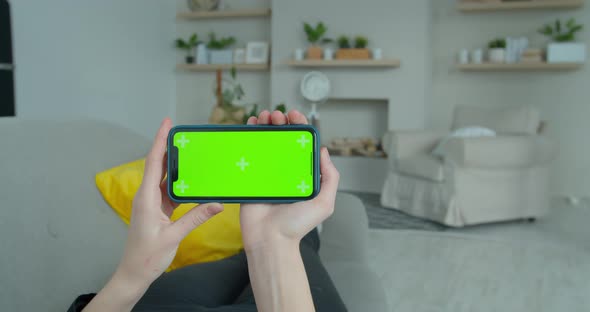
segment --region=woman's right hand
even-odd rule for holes
[[[166,147],[167,137],[172,125],[171,119],[166,118],[162,123],[149,154],[146,158],[144,176],[140,187],[133,201],[132,214],[124,254],[118,268],[108,283],[87,306],[83,311],[130,311],[152,282],[164,272],[174,259],[178,247],[183,238],[197,227],[215,215],[223,210],[223,205],[216,203],[203,204],[196,206],[175,222],[170,219],[174,209],[179,206],[170,200],[166,191]]]

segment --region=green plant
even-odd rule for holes
[[[185,41],[184,39],[180,38],[179,38],[175,40],[175,44],[178,49],[185,50],[187,54],[187,56],[191,56],[191,53],[194,48],[200,43],[202,42],[198,41],[198,37],[196,33],[193,33],[189,39]]]
[[[304,30],[307,36],[307,40],[313,45],[319,43],[323,44],[332,42],[333,40],[329,38],[325,38],[324,35],[326,34],[327,30],[326,26],[321,22],[320,22],[314,27],[312,26],[308,23],[304,23]]]
[[[213,92],[217,97],[217,92],[218,88],[224,88],[221,91],[221,106],[227,109],[234,110],[240,109],[234,103],[235,100],[241,100],[245,94],[243,88],[237,79],[237,72],[234,66],[230,69],[231,79],[225,78],[225,77],[219,82],[215,84]],[[219,83],[222,86],[218,86]]]
[[[283,114],[286,113],[286,105],[283,103],[278,104],[275,108],[275,110],[277,110],[283,113]]]
[[[258,114],[258,104],[253,104],[252,108],[249,113],[245,114],[243,118],[243,123],[246,124],[247,124],[248,119],[253,116],[257,116]]]
[[[491,41],[489,43],[488,47],[491,49],[505,49],[506,47],[506,40],[504,39],[499,38]]]
[[[211,32],[209,35],[209,41],[207,45],[207,48],[215,50],[221,50],[226,48],[234,44],[236,40],[233,36],[225,37],[218,39],[216,37],[215,33]]]
[[[252,108],[249,113],[245,114],[243,119],[243,123],[246,124],[249,118],[253,116],[255,117],[258,116],[258,104],[253,104]],[[284,103],[280,103],[273,109],[276,110],[277,110],[283,113],[286,113],[286,106]]]
[[[358,49],[362,49],[366,48],[368,44],[368,40],[366,37],[362,36],[358,36],[355,38],[355,42],[354,47]]]
[[[351,48],[350,42],[348,37],[343,35],[339,37],[337,43],[338,41],[338,47],[341,49],[346,49]]]
[[[538,30],[539,33],[544,35],[550,38],[556,42],[568,42],[575,41],[575,34],[583,29],[583,25],[577,24],[574,18],[570,18],[565,24],[565,30],[559,19],[555,21],[554,26],[547,24]]]

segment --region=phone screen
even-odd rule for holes
[[[169,193],[174,201],[207,201],[240,202],[265,201],[295,201],[308,199],[316,196],[319,187],[318,135],[312,126],[179,126],[171,130],[169,137]]]

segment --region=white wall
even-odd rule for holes
[[[273,103],[285,102],[292,108],[297,108],[307,111],[309,106],[299,93],[299,84],[302,77],[310,69],[297,69],[281,64],[292,57],[294,49],[308,46],[302,26],[303,22],[316,23],[321,20],[328,26],[328,36],[335,38],[341,35],[366,35],[369,40],[369,47],[379,47],[383,49],[384,58],[401,58],[402,66],[398,69],[319,69],[331,79],[332,87],[332,97],[341,98],[370,99],[385,99],[389,101],[388,128],[424,128],[426,103],[429,101],[430,73],[430,5],[428,0],[376,0],[360,2],[353,0],[331,0],[317,1],[311,0],[289,1],[273,0],[272,36],[272,53],[274,61],[272,70],[271,97]],[[340,125],[346,128],[346,122]]]
[[[17,118],[36,119],[53,119],[60,120],[87,117],[112,121],[126,126],[146,136],[152,137],[162,118],[175,115],[174,50],[172,44],[174,36],[174,2],[158,0],[103,0],[99,1],[61,0],[44,1],[14,0],[11,2],[12,12],[15,62],[16,106]]]
[[[215,72],[194,72],[176,71],[176,107],[177,119],[179,123],[188,124],[198,124],[207,123],[210,114],[216,102],[214,94]],[[226,19],[194,20],[176,20],[176,37],[188,38],[192,33],[197,33],[200,40],[208,41],[208,34],[212,31],[216,33],[217,37],[234,36],[238,43],[233,47],[244,47],[248,41],[270,41],[270,20],[266,18],[230,18]],[[243,99],[243,103],[256,103],[265,107],[270,106],[270,94],[269,89],[270,83],[269,72],[256,72],[238,71],[238,80],[242,85],[246,94]],[[247,8],[270,8],[270,0],[231,0],[223,2],[231,9]],[[185,13],[188,9],[186,0],[176,0],[176,10]],[[176,51],[176,60],[179,64],[184,62],[185,52]],[[224,73],[229,79],[229,72]],[[172,18],[169,23],[174,23]]]
[[[374,0],[361,2],[353,0],[325,0],[321,1],[307,0],[291,1],[273,0],[272,35],[272,52],[273,60],[271,86],[271,98],[273,103],[285,102],[289,108],[296,108],[307,113],[311,107],[300,94],[299,85],[303,75],[313,69],[295,68],[282,64],[293,57],[293,51],[297,48],[304,48],[308,46],[303,27],[303,22],[316,23],[321,20],[327,25],[329,37],[336,38],[343,34],[350,36],[365,35],[369,40],[369,47],[382,47],[384,58],[401,58],[401,67],[396,69],[329,68],[318,69],[327,75],[332,85],[331,97],[336,99],[327,107],[318,106],[320,113],[325,112],[320,122],[323,140],[325,133],[327,139],[339,133],[343,136],[351,135],[350,129],[357,127],[372,128],[380,124],[385,124],[385,129],[412,129],[425,127],[426,108],[430,99],[431,61],[430,34],[430,0]],[[380,192],[388,164],[383,159],[365,159],[345,157],[333,157],[341,174],[340,189]],[[355,100],[360,107],[366,105],[374,113],[356,115],[349,105]],[[368,106],[374,104],[374,99],[385,101],[388,107],[384,117],[377,116],[383,109]],[[339,120],[334,119],[339,99],[349,99],[338,115],[348,115]],[[358,131],[357,136],[371,135],[366,131]]]
[[[568,11],[539,11],[505,12],[482,14],[463,14],[456,11],[456,0],[433,0],[433,102],[429,109],[431,113],[431,124],[438,128],[449,128],[453,105],[470,105],[491,106],[531,104],[540,110],[543,119],[548,120],[548,134],[559,146],[559,153],[553,165],[552,193],[557,194],[590,195],[590,146],[587,142],[590,125],[588,118],[590,114],[590,66],[585,66],[582,70],[570,72],[481,73],[465,73],[457,71],[454,67],[454,57],[457,51],[463,47],[471,49],[484,46],[488,40],[497,37],[524,35],[531,39],[534,46],[543,47],[545,38],[535,33],[537,29],[546,22],[551,22],[558,18],[576,17],[578,21],[585,24],[586,28],[578,38],[590,48],[590,5],[586,5],[583,9]]]

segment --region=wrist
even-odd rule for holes
[[[138,301],[149,287],[150,283],[145,281],[141,281],[134,278],[124,270],[120,268],[118,268],[113,275],[105,288],[107,287],[111,289],[118,294],[119,299],[122,301],[129,301],[134,303]]]
[[[105,311],[130,311],[141,298],[147,289],[148,285],[147,286],[135,283],[129,280],[128,276],[118,269],[113,275],[109,281],[104,287],[91,301],[83,310],[84,312]]]
[[[248,256],[248,254],[260,253],[279,252],[287,250],[298,250],[299,248],[300,239],[293,238],[284,236],[279,233],[266,233],[261,235],[256,238],[249,237],[248,239],[244,238],[244,250]]]

